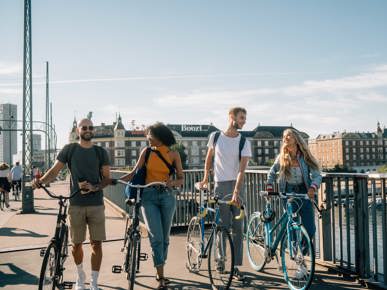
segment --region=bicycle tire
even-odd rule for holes
[[[39,281],[39,285],[38,289],[41,290],[48,290],[48,289],[52,290],[56,289],[56,280],[57,258],[57,250],[56,246],[54,242],[51,242],[46,249],[41,268]],[[47,282],[51,282],[52,286],[45,287],[46,283],[44,282],[48,281],[45,279],[47,270],[49,270],[50,276],[50,281]],[[46,268],[49,267],[49,269]]]
[[[127,277],[129,290],[133,290],[134,288],[135,281],[136,275],[137,257],[138,255],[137,251],[138,249],[138,241],[137,239],[133,237],[133,239],[130,243],[131,249],[131,255],[130,253],[128,264],[129,262],[129,269],[128,267]]]
[[[289,289],[296,290],[305,290],[310,288],[312,282],[314,277],[315,265],[315,253],[313,244],[304,226],[302,225],[293,224],[289,227],[290,235],[297,235],[296,239],[295,244],[297,248],[292,247],[292,251],[299,255],[295,258],[295,265],[300,266],[302,262],[305,268],[309,273],[307,279],[302,279],[305,281],[303,286],[297,285],[296,281],[302,281],[297,277],[292,277],[297,275],[297,271],[298,271],[287,265],[293,259],[289,258],[287,263],[287,249],[289,244],[288,241],[288,235],[286,232],[284,235],[281,242],[281,255],[282,269],[284,274],[284,278],[288,285]],[[307,248],[303,248],[302,244],[306,244]],[[309,256],[309,259],[304,259],[304,256]],[[299,244],[298,240],[305,241],[300,243]],[[298,253],[300,250],[302,257]],[[292,276],[293,271],[296,273]],[[305,272],[301,274],[305,276]],[[307,266],[306,261],[308,264]]]
[[[247,254],[250,265],[254,270],[258,271],[262,271],[266,264],[266,260],[265,256],[266,248],[265,244],[266,234],[264,226],[264,222],[261,219],[260,213],[256,213],[251,216],[248,223],[246,238],[247,250]]]
[[[210,281],[214,289],[229,289],[231,284],[233,275],[234,267],[234,248],[232,240],[230,233],[226,230],[221,228],[217,228],[215,234],[210,241],[209,249],[208,262],[208,269]],[[215,246],[215,250],[213,245],[218,245],[218,241],[221,239],[225,242],[224,246]],[[219,253],[218,250],[220,247],[224,247]],[[214,257],[215,261],[211,262]],[[219,276],[215,276],[218,272]],[[226,262],[229,262],[226,267]],[[226,248],[226,250],[223,249]]]
[[[202,240],[203,230],[201,224],[201,218],[196,216],[192,218],[189,224],[187,234],[186,248],[187,254],[187,267],[190,272],[199,272],[202,262],[202,255],[203,245],[204,241]]]

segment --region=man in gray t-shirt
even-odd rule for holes
[[[92,122],[88,119],[84,119],[78,122],[77,131],[79,138],[79,143],[74,143],[66,145],[60,152],[55,163],[41,179],[35,179],[33,183],[33,187],[39,187],[40,184],[47,184],[53,181],[64,166],[67,165],[71,173],[71,192],[80,191],[70,201],[68,212],[70,223],[70,233],[73,246],[72,254],[77,268],[76,290],[81,290],[85,289],[85,281],[86,277],[83,267],[83,253],[82,244],[86,238],[86,227],[89,229],[92,252],[91,259],[92,269],[90,285],[90,290],[98,290],[98,282],[97,282],[102,260],[102,241],[106,239],[104,206],[102,189],[111,182],[109,159],[106,151],[100,146],[93,145],[92,141],[94,129]]]

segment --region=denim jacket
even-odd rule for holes
[[[322,177],[320,171],[315,169],[310,168],[307,164],[302,154],[297,154],[297,160],[300,166],[303,178],[304,183],[307,189],[314,188],[316,193],[321,183]],[[273,189],[275,183],[277,174],[280,169],[280,160],[278,155],[268,174],[267,185],[271,185]],[[286,188],[286,181],[285,177],[279,177],[279,192],[285,192]]]

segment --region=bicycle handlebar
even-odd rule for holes
[[[41,184],[39,188],[41,188],[52,198],[66,200],[68,200],[72,198],[78,193],[81,191],[79,190],[77,190],[73,192],[68,196],[66,197],[62,195],[58,195],[60,196],[54,194],[47,189],[46,186],[45,186]]]
[[[325,210],[320,208],[319,207],[314,199],[313,200],[309,198],[310,197],[306,194],[295,193],[293,192],[288,193],[272,192],[264,191],[260,191],[260,195],[263,197],[278,196],[281,198],[285,199],[290,197],[294,197],[307,200],[308,199],[310,199],[319,214],[319,218],[321,218],[322,211]]]
[[[127,185],[130,187],[135,188],[139,188],[141,189],[146,188],[152,186],[165,186],[166,188],[166,183],[164,182],[152,182],[145,185],[133,184],[132,183],[123,181],[118,179],[117,182],[122,184]]]

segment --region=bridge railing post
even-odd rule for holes
[[[332,246],[333,248],[332,229],[332,222],[330,209],[322,212],[322,216],[319,220],[319,225],[320,233],[319,231],[320,253],[320,259],[324,261],[333,261],[333,251]],[[319,202],[319,206],[324,205],[327,209],[332,208],[331,206],[333,202],[333,177],[324,177],[324,179],[320,189],[318,198]]]
[[[367,177],[360,176],[356,176],[354,180],[354,209],[355,221],[354,225],[355,229],[355,268],[357,273],[359,274],[360,278],[370,278],[370,258],[369,235],[369,227],[368,204],[368,181]]]

